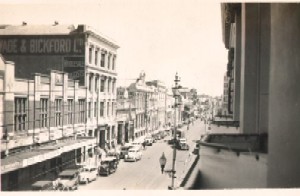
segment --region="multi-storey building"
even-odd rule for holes
[[[22,186],[29,187],[28,185],[40,179],[55,177],[59,171],[71,165],[85,161],[94,151],[96,144],[96,139],[92,137],[87,137],[85,133],[88,125],[86,120],[89,112],[86,108],[87,88],[83,86],[79,86],[79,81],[73,80],[68,78],[68,74],[60,71],[51,71],[50,75],[40,74],[35,74],[32,79],[18,79],[14,76],[15,68],[13,63],[6,61],[0,56],[0,63],[1,119],[1,190],[24,190]]]
[[[145,83],[149,86],[153,86],[155,90],[154,91],[154,96],[156,96],[156,101],[155,105],[157,106],[157,110],[154,112],[157,113],[157,119],[155,119],[155,122],[154,129],[156,129],[166,124],[166,95],[167,91],[166,87],[162,81],[156,80],[152,80],[154,81],[149,81]]]
[[[145,78],[145,73],[142,72],[137,80],[128,87],[128,98],[132,100],[134,107],[136,110],[136,114],[134,128],[134,138],[139,138],[137,137],[144,136],[147,132],[151,131],[153,123],[153,113],[155,106],[155,102],[154,89],[146,85]]]
[[[134,100],[128,98],[128,91],[126,87],[118,87],[117,90],[117,117],[118,127],[117,142],[118,144],[122,144],[130,142],[134,139],[134,128],[136,113],[135,107],[133,102]]]
[[[3,25],[0,29],[0,51],[6,59],[16,63],[16,70],[15,75],[19,78],[29,78],[32,73],[39,73],[44,74],[52,70],[57,70],[67,72],[69,77],[75,80],[79,80],[79,85],[85,85],[88,89],[85,96],[86,100],[82,103],[88,114],[86,120],[85,130],[87,135],[93,136],[97,137],[97,143],[103,148],[115,147],[116,135],[116,82],[117,78],[116,63],[118,45],[108,38],[102,35],[95,30],[85,25],[80,25],[76,28],[72,25],[61,25],[57,23],[50,25],[28,25],[25,23],[20,26]]]

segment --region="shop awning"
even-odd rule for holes
[[[7,173],[11,171],[26,167],[30,165],[31,165],[48,160],[61,155],[62,153],[71,151],[84,146],[95,145],[96,143],[96,139],[94,138],[81,138],[83,139],[69,140],[63,140],[56,144],[49,146],[42,146],[39,148],[28,151],[13,154],[3,159],[1,159],[1,174]]]

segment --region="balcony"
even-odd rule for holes
[[[236,188],[267,188],[267,134],[209,134],[203,137],[199,143],[201,147],[200,148],[199,179],[200,177],[199,186],[202,189],[213,189]]]

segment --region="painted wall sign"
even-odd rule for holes
[[[85,45],[84,42],[84,38],[80,36],[60,35],[44,36],[46,35],[40,36],[39,35],[33,36],[21,36],[0,36],[0,53],[5,54],[57,54],[61,55],[70,54],[83,54]]]

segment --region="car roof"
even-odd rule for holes
[[[87,165],[82,168],[87,169],[98,168],[96,166],[92,165]]]
[[[133,147],[128,150],[130,151],[135,151],[141,149],[138,147]]]
[[[68,169],[63,171],[58,175],[63,176],[73,175],[79,172],[77,171],[79,170],[74,169]]]
[[[42,181],[37,181],[33,184],[31,185],[34,187],[42,187],[46,185],[52,184],[52,181],[46,180],[40,180]]]

